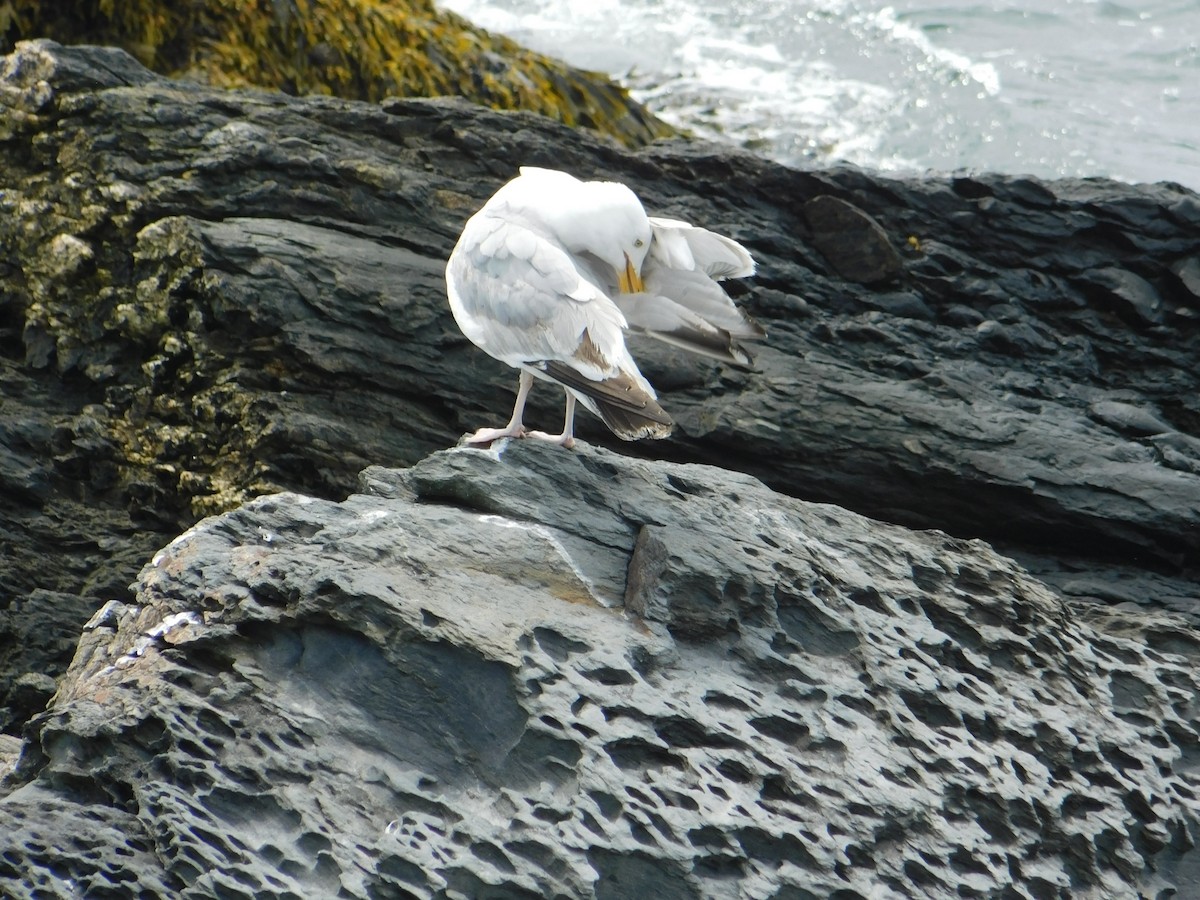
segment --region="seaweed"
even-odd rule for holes
[[[296,95],[322,94],[375,103],[389,97],[462,97],[494,109],[537,112],[573,127],[584,127],[604,133],[631,147],[676,133],[630,97],[626,90],[602,74],[584,71],[527,49],[508,38],[486,32],[454,13],[437,9],[429,0],[150,0],[83,0],[70,4],[40,0],[8,0],[0,5],[0,51],[8,52],[18,39],[47,37],[65,44],[101,44],[121,47],[158,74],[230,88],[259,87]]]

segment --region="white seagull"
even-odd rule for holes
[[[482,428],[464,439],[469,444],[486,444],[501,438],[536,437],[572,447],[574,411],[577,402],[594,412],[621,439],[665,438],[674,425],[626,348],[623,332],[631,330],[743,367],[752,361],[737,340],[763,338],[765,331],[734,305],[716,281],[754,274],[756,264],[745,248],[731,239],[677,220],[648,217],[634,192],[621,183],[580,180],[562,171],[523,166],[518,176],[499,189],[467,223],[446,267],[447,290],[451,311],[465,336],[489,355],[521,371],[512,419],[502,428]],[[527,430],[522,421],[525,402],[535,378],[559,383],[567,393],[564,426],[560,435]]]

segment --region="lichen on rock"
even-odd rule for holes
[[[123,47],[154,72],[222,87],[260,87],[297,95],[322,94],[375,102],[388,97],[463,97],[493,108],[537,112],[569,125],[591,128],[633,146],[675,133],[604,75],[580,70],[530,50],[503,36],[489,34],[454,13],[437,9],[430,0],[209,0],[181,3],[164,0],[90,0],[69,4],[25,0],[0,24],[0,52],[7,52],[19,39],[48,37],[66,44],[88,43]]]

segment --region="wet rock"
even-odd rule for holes
[[[90,627],[48,713],[36,719],[21,763],[0,803],[0,891],[17,898],[121,890],[153,896],[570,896],[873,896],[945,897],[1015,895],[1154,896],[1184,886],[1197,865],[1194,756],[1200,640],[1181,617],[1114,605],[1083,618],[1032,576],[982,543],[882,524],[839,508],[785,498],[748,476],[703,466],[641,461],[583,445],[574,454],[530,441],[494,449],[441,451],[406,470],[367,469],[360,493],[338,503],[290,493],[262,498],[189,530],[142,570],[131,603],[109,605]]]
[[[853,282],[868,284],[888,281],[898,276],[902,268],[900,257],[879,224],[867,214],[847,201],[828,195],[820,195],[804,204],[804,216],[811,230],[813,244],[829,262],[840,277]]]
[[[1137,323],[1155,325],[1162,321],[1162,302],[1158,291],[1144,279],[1132,272],[1121,269],[1109,267],[1091,272],[1085,279],[1086,283],[1093,285],[1102,290],[1109,300],[1114,304],[1118,314]]]

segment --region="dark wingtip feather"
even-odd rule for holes
[[[623,440],[662,439],[670,436],[673,430],[673,421],[655,402],[653,415],[644,415],[594,397],[591,397],[601,418],[613,433]]]
[[[643,330],[639,331],[649,337],[692,353],[710,358],[730,365],[749,370],[754,369],[754,357],[744,346],[736,342],[728,332],[722,330],[712,334],[695,330],[680,329],[670,332]]]
[[[644,438],[661,439],[671,435],[674,422],[652,395],[642,388],[634,378],[624,372],[602,381],[592,381],[562,362],[551,360],[535,363],[542,371],[561,384],[588,398],[595,407],[601,418],[614,434],[625,440],[636,440]]]

